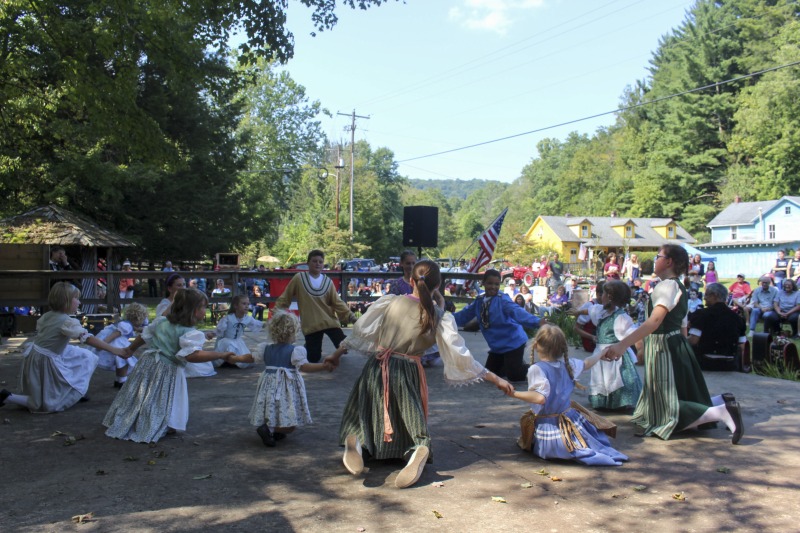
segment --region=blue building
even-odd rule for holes
[[[708,225],[711,230],[711,243],[694,246],[699,249],[717,258],[715,264],[720,277],[733,278],[739,273],[743,273],[748,277],[757,277],[770,271],[773,267],[779,250],[784,250],[789,258],[800,245],[800,196],[785,196],[777,200],[754,202],[742,202],[738,199],[717,215]]]

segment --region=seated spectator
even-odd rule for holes
[[[696,311],[700,308],[702,308],[703,304],[702,300],[700,300],[697,290],[693,289],[689,292],[688,307],[688,312],[692,313]],[[726,299],[727,297],[727,289],[726,291]]]
[[[772,276],[777,287],[781,285],[782,280],[786,279],[790,268],[790,261],[786,257],[785,250],[780,250],[777,252],[778,256],[775,262],[775,265],[771,271]]]
[[[513,301],[515,297],[519,292],[516,286],[516,282],[514,278],[512,278],[507,282],[507,286],[503,292],[508,295]]]
[[[737,274],[737,280],[733,283],[732,283],[728,290],[733,302],[741,306],[743,306],[749,303],[749,297],[752,292],[752,290],[749,282],[745,280],[745,274]]]
[[[800,338],[798,335],[798,318],[800,318],[800,294],[794,281],[788,278],[783,280],[782,287],[783,290],[778,293],[773,303],[773,312],[765,313],[764,317],[765,331],[770,331],[774,334],[780,333],[780,324],[787,322],[790,324],[792,332],[792,338]]]
[[[543,317],[545,312],[551,315],[555,312],[564,309],[568,303],[569,299],[566,293],[566,289],[563,285],[559,285],[556,290],[555,294],[552,295],[549,300],[550,306],[539,306],[539,315]]]
[[[711,283],[706,287],[705,298],[707,307],[689,314],[689,342],[692,346],[699,364],[705,370],[717,370],[725,368],[721,364],[728,364],[732,358],[743,357],[746,338],[746,328],[744,320],[726,305],[728,294],[727,290],[721,283]]]
[[[567,293],[569,300],[570,298],[571,300],[573,291],[578,290],[579,290],[578,283],[577,285],[577,280],[574,278],[570,278],[565,285]]]
[[[654,272],[644,286],[644,291],[651,295],[655,287],[660,280],[660,279]]]
[[[760,318],[765,314],[773,311],[773,306],[778,294],[778,290],[772,286],[772,279],[768,276],[762,276],[759,280],[760,285],[751,294],[750,305],[748,306],[749,312],[749,337],[755,332],[756,326]]]

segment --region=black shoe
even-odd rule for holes
[[[4,389],[0,390],[0,407],[4,406],[5,404],[5,400],[11,395],[10,391],[6,390],[7,389]]]
[[[90,398],[88,396],[84,396],[79,399],[79,402],[83,402],[82,403],[90,401]]]
[[[257,432],[261,439],[264,445],[268,447],[276,447],[276,441],[272,434],[266,425],[263,425],[257,428]]]
[[[726,408],[732,419],[735,425],[735,428],[732,435],[732,444],[738,444],[744,432],[744,428],[740,405],[736,402],[732,402],[730,403],[726,403]]]
[[[285,439],[287,435],[285,433],[277,432],[273,432],[272,434],[275,441],[279,441]]]
[[[736,401],[734,396],[732,393],[726,392],[721,395],[726,405],[727,404],[732,403]]]
[[[121,389],[124,384],[124,382],[120,382],[116,381],[113,383],[113,387],[117,389]]]

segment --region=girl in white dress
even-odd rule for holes
[[[147,309],[144,305],[137,303],[126,305],[124,312],[123,319],[114,324],[110,324],[97,334],[97,338],[113,346],[124,349],[130,345],[130,338],[136,333],[140,333],[143,326],[147,325],[148,321],[147,314]],[[105,350],[94,349],[99,359],[98,367],[104,370],[115,371],[114,388],[121,388],[127,379],[128,374],[136,366],[137,358],[132,355],[127,358],[117,356]]]
[[[266,446],[274,448],[277,440],[283,439],[297,427],[312,423],[303,379],[300,372],[318,372],[324,370],[332,371],[334,366],[329,363],[312,363],[308,361],[305,347],[293,345],[299,329],[299,321],[295,315],[284,311],[277,311],[269,324],[270,337],[273,343],[263,343],[257,348],[255,357],[249,353],[227,358],[228,362],[235,363],[242,362],[246,363],[263,362],[266,368],[259,379],[255,397],[250,413],[250,422],[257,427],[257,432]]]
[[[208,301],[207,296],[196,289],[182,289],[177,292],[167,317],[159,317],[138,336],[127,349],[128,354],[147,344],[127,382],[116,397],[103,421],[107,429],[106,436],[138,442],[156,442],[170,431],[184,431],[188,420],[189,410],[187,384],[184,370],[188,362],[206,362],[235,355],[202,350],[205,335],[194,328],[195,324],[204,318]]]
[[[249,306],[249,299],[247,295],[238,295],[233,298],[229,313],[220,320],[216,327],[217,340],[215,346],[215,351],[230,351],[240,355],[252,355],[244,340],[244,332],[248,330],[255,333],[260,331],[265,323],[257,320],[248,314]],[[240,368],[251,368],[253,363],[238,362],[234,365]],[[214,366],[219,367],[226,361],[220,359],[213,362]]]
[[[115,355],[126,356],[125,350],[110,345],[93,336],[83,328],[78,320],[69,316],[76,313],[80,305],[80,291],[69,282],[58,282],[53,285],[48,296],[48,304],[51,310],[41,316],[37,322],[37,333],[34,341],[27,345],[23,353],[20,377],[21,394],[13,394],[4,389],[0,393],[0,406],[7,402],[26,407],[32,412],[45,413],[63,411],[85,398],[91,377],[98,363],[98,357],[91,350],[70,344],[70,339],[78,339],[89,346],[108,351]]]

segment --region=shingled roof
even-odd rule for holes
[[[756,223],[759,219],[759,215],[765,215],[774,207],[785,199],[794,203],[800,207],[800,197],[796,196],[785,196],[779,199],[774,200],[751,202],[735,202],[729,205],[708,223],[708,227],[747,225]]]
[[[676,222],[676,239],[665,239],[653,228],[665,226],[674,220],[670,218],[635,218],[613,217],[582,217],[542,216],[541,217],[562,242],[581,242],[587,244],[594,244],[604,247],[621,247],[625,245],[633,249],[658,247],[666,243],[687,243],[692,244],[697,241]],[[592,227],[592,238],[580,238],[568,227],[579,223],[584,220],[588,221]],[[623,225],[630,220],[635,226],[635,238],[624,239],[613,227]]]
[[[118,234],[101,227],[90,219],[54,205],[36,208],[19,215],[0,220],[0,244],[36,244],[69,246],[73,245],[95,247],[134,247],[135,244]]]

